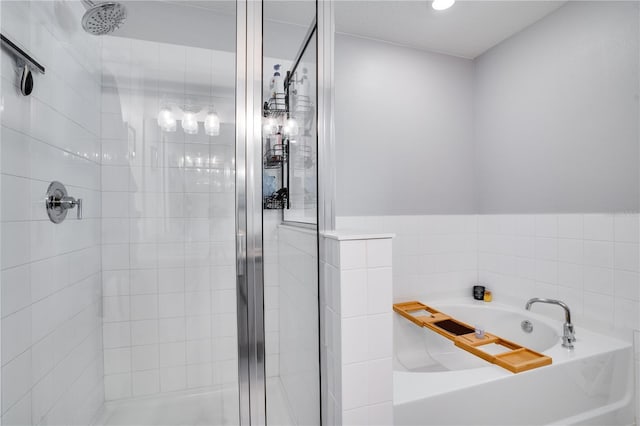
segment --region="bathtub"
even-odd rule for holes
[[[462,303],[448,301],[429,305],[468,324],[482,327],[488,332],[523,345],[552,357],[552,365],[516,374],[478,358],[457,347],[449,340],[434,332],[419,327],[394,313],[394,425],[544,425],[548,424],[569,425],[634,425],[634,386],[633,350],[630,343],[586,330],[575,324],[576,336],[575,349],[571,351],[561,347],[562,323],[527,311],[493,303]],[[533,324],[532,333],[524,333],[520,323],[526,319]],[[558,316],[562,319],[563,313],[559,309]]]

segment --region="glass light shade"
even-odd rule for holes
[[[196,114],[192,112],[185,111],[182,120],[182,125],[183,131],[187,134],[194,135],[198,133],[198,124]]]
[[[176,120],[171,110],[166,107],[162,107],[158,113],[157,122],[162,131],[168,132],[172,132],[176,131]]]
[[[299,131],[299,127],[297,121],[293,118],[288,118],[286,122],[283,129],[284,133],[289,136],[297,136]]]
[[[264,133],[270,135],[274,135],[277,133],[278,129],[278,123],[276,119],[272,117],[268,117],[265,121],[263,128]]]
[[[436,10],[445,10],[451,7],[455,2],[455,0],[433,0],[432,4],[432,8]]]
[[[214,112],[207,113],[204,123],[204,129],[206,134],[210,136],[218,136],[220,133],[220,120],[218,115]]]

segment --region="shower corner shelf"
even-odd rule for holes
[[[298,143],[296,144],[292,144],[290,149],[291,149],[292,168],[298,170],[307,170],[313,167],[316,164],[313,160],[313,153],[311,147]]]
[[[552,358],[518,344],[489,333],[480,338],[475,335],[473,327],[418,301],[399,303],[393,305],[393,310],[416,325],[433,331],[454,342],[456,346],[486,361],[497,365],[514,373],[518,373],[552,364]],[[491,354],[482,350],[482,346],[490,344],[502,346],[505,351],[497,354]]]
[[[288,113],[287,102],[285,93],[275,93],[275,96],[271,97],[268,101],[264,103],[263,110],[263,117],[279,117],[284,115]]]
[[[268,149],[264,155],[263,161],[263,165],[264,169],[274,169],[282,167],[283,163],[287,161],[287,148],[285,144],[275,144],[272,148]]]
[[[273,196],[268,196],[263,198],[263,209],[268,210],[281,210],[285,208],[286,206],[286,199],[278,199]]]
[[[270,210],[279,209],[283,209],[287,207],[288,199],[288,190],[285,188],[283,188],[278,191],[272,195],[263,197],[263,209]]]

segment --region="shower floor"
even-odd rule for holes
[[[105,403],[104,412],[94,426],[223,426],[239,424],[238,418],[237,391],[234,387],[225,389],[192,391],[175,393],[168,395],[145,397]],[[268,409],[267,420],[269,425],[293,425],[279,378],[271,378],[267,380]]]

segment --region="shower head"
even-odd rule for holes
[[[126,9],[121,3],[109,1],[103,2],[96,2],[89,0],[82,0],[83,3],[87,9],[82,19],[82,28],[88,33],[94,35],[103,35],[108,34],[121,26],[127,16]]]

